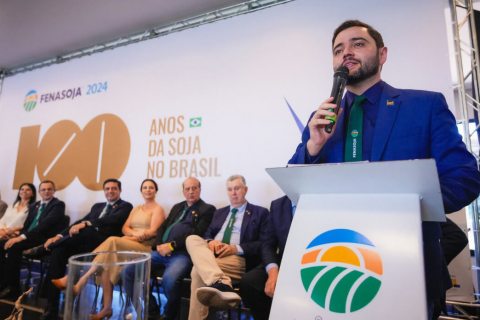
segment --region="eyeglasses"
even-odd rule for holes
[[[184,188],[184,191],[189,192],[189,191],[193,191],[193,192],[197,190],[198,189],[199,189],[198,187],[194,186],[192,187],[188,187]]]

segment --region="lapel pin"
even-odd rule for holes
[[[387,106],[394,106],[394,101],[387,100],[387,104],[386,102]]]
[[[246,211],[248,216],[249,214],[250,216],[250,212],[248,211]]]

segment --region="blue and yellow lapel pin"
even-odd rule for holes
[[[389,106],[394,106],[394,101],[388,100],[387,99],[386,105]]]

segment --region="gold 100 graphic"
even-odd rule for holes
[[[103,114],[92,119],[83,130],[75,123],[69,120],[61,120],[48,129],[40,142],[40,125],[24,127],[21,130],[13,187],[15,190],[24,182],[33,182],[36,167],[39,180],[51,180],[55,182],[58,190],[65,189],[77,177],[82,184],[87,188],[94,191],[102,190],[103,180],[110,178],[119,178],[124,171],[128,162],[130,153],[130,134],[124,122],[118,117],[112,114]]]

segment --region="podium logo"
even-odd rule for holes
[[[321,234],[308,245],[307,250],[302,259],[301,279],[305,289],[315,303],[327,310],[337,313],[349,313],[357,311],[368,305],[376,297],[381,285],[381,277],[383,273],[383,266],[381,258],[374,246],[366,237],[356,231],[345,229],[334,229]]]
[[[118,117],[112,114],[104,114],[92,119],[82,130],[75,122],[68,120],[63,120],[54,124],[48,129],[40,141],[40,125],[25,127],[21,129],[13,186],[16,190],[23,182],[34,181],[35,170],[40,180],[51,180],[55,182],[58,190],[62,190],[72,183],[76,177],[87,188],[93,191],[102,190],[103,181],[108,178],[120,178],[126,167],[130,153],[130,135],[125,123]]]
[[[34,90],[32,90],[28,92],[24,100],[24,109],[28,112],[32,111],[35,107],[38,101],[38,95],[36,91]]]

